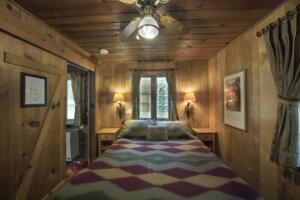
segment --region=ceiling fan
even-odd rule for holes
[[[158,9],[161,5],[166,3],[170,0],[118,0],[121,2],[130,5],[136,5],[138,8],[141,16],[133,19],[124,29],[120,35],[121,40],[125,40],[133,34],[137,30],[138,34],[137,35],[137,40],[140,36],[146,39],[154,39],[158,35],[159,31],[159,24],[165,27],[168,31],[176,33],[180,35],[184,35],[189,32],[189,28],[169,15],[160,13]]]

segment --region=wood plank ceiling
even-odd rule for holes
[[[159,10],[167,13],[190,28],[190,33],[182,37],[166,31],[164,27],[160,27],[160,32],[157,38],[153,40],[136,40],[134,33],[127,41],[121,41],[118,36],[125,26],[135,17],[139,16],[138,9],[134,6],[126,5],[116,0],[25,0],[17,0],[15,1],[36,16],[60,32],[75,43],[90,53],[100,58],[101,62],[125,62],[148,61],[161,61],[165,60],[172,61],[199,60],[205,60],[210,58],[235,38],[260,19],[284,0],[177,0],[171,0],[166,4],[162,5]],[[105,48],[109,50],[109,55],[99,55],[99,48]]]

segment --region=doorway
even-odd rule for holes
[[[90,154],[89,149],[89,140],[90,130],[89,125],[91,120],[89,116],[90,102],[90,89],[89,72],[73,64],[69,64],[67,72],[68,72],[67,84],[66,121],[66,179],[68,180],[75,176],[83,169],[88,165],[89,161]]]

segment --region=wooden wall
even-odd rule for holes
[[[67,39],[56,31],[18,5],[17,3],[11,0],[0,0],[0,29],[10,33],[43,49],[69,61],[77,64],[90,71],[94,71],[95,67],[95,63],[91,60],[91,55],[76,45],[71,41]]]
[[[277,17],[281,17],[289,10],[294,9],[299,0],[290,0],[281,5],[270,14],[235,40],[221,51],[208,62],[209,86],[209,106],[210,114],[209,121],[212,128],[217,128],[218,132],[219,150],[222,159],[236,172],[256,189],[266,200],[289,199],[298,199],[300,195],[299,177],[294,172],[287,170],[281,168],[269,161],[271,145],[273,136],[276,119],[277,100],[276,95],[275,85],[273,81],[267,56],[266,47],[263,37],[256,38],[256,32],[270,23],[276,21]],[[224,76],[241,71],[246,69],[247,116],[248,131],[245,132],[228,126],[223,123],[223,97],[222,84]]]
[[[65,159],[65,132],[66,72],[67,62],[59,58],[20,40],[1,32],[0,33],[0,128],[0,148],[1,152],[0,163],[0,199],[40,199],[64,179]],[[20,108],[20,73],[22,72],[43,76],[47,78],[47,96],[48,106],[44,107],[40,107]]]
[[[99,65],[96,70],[98,76],[96,85],[98,98],[96,101],[96,106],[99,111],[96,115],[96,127],[99,129],[105,127],[120,127],[120,122],[116,113],[116,102],[111,101],[115,92],[120,92],[124,93],[125,103],[127,111],[126,115],[126,119],[131,119],[131,72],[124,70],[130,68],[140,68],[159,69],[177,67],[177,92],[178,90],[177,98],[178,100],[177,107],[181,121],[186,119],[183,110],[185,105],[183,101],[185,91],[191,91],[195,92],[197,102],[193,102],[194,115],[190,117],[190,122],[193,127],[209,127],[207,115],[209,114],[208,109],[208,80],[207,61],[199,61],[195,62],[188,62],[174,63],[166,62],[121,64],[119,63],[104,63]]]

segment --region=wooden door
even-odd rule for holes
[[[5,33],[0,32],[0,150],[1,154],[0,161],[0,199],[29,199],[31,200],[40,199],[56,186],[64,179],[65,161],[65,110],[67,65],[66,61]],[[47,106],[43,107],[38,107],[20,108],[20,73],[22,72],[42,76],[47,78]]]

